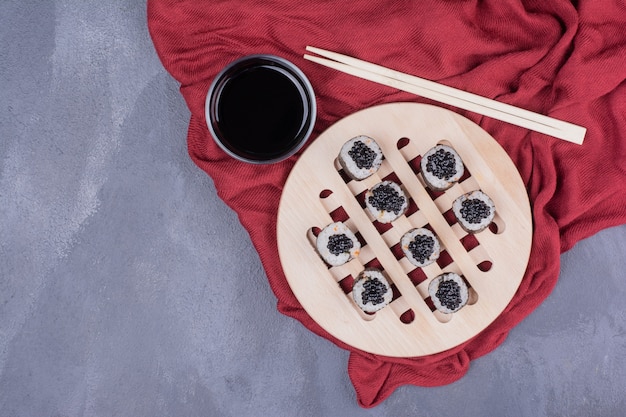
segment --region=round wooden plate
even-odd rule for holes
[[[532,221],[529,201],[522,179],[508,155],[492,137],[473,122],[453,112],[435,106],[413,103],[391,103],[362,110],[337,122],[316,139],[297,161],[286,182],[279,206],[277,232],[280,260],[291,289],[308,314],[323,328],[339,340],[364,351],[394,357],[416,357],[441,352],[467,341],[488,326],[503,310],[516,292],[527,266],[532,238]],[[439,142],[453,146],[462,158],[467,172],[461,181],[445,192],[434,193],[425,187],[419,171],[420,157]],[[335,160],[346,140],[359,135],[367,135],[377,140],[386,158],[377,174],[362,181],[348,180]],[[328,267],[315,250],[316,233],[331,222],[340,220],[346,223],[364,244],[358,258],[338,267]],[[366,190],[384,179],[394,180],[403,187],[411,203],[406,215],[387,225],[378,224],[363,207],[363,195]],[[365,267],[376,266],[387,276],[395,291],[392,303],[375,314],[364,314],[353,301],[351,291],[353,280]],[[474,235],[468,235],[456,222],[451,211],[452,201],[461,194],[480,189],[491,197],[496,207],[496,217],[490,228]],[[444,272],[455,272],[463,277],[470,285],[470,302],[455,314],[443,314],[435,311],[426,289],[431,279]],[[413,267],[398,248],[402,235],[412,228],[428,226],[436,233],[442,243],[442,254],[437,262],[422,268]]]

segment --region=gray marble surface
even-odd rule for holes
[[[0,416],[534,416],[622,416],[626,411],[626,278],[626,226],[608,229],[582,242],[562,256],[561,277],[552,295],[514,331],[498,350],[474,362],[468,374],[458,382],[440,388],[401,387],[380,407],[360,409],[346,372],[347,353],[309,332],[295,321],[279,314],[256,252],[234,214],[218,198],[210,178],[193,165],[186,151],[185,136],[189,113],[173,79],[165,72],[156,56],[147,31],[145,4],[140,1],[67,1],[0,0],[0,352]]]

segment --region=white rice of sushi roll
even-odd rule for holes
[[[389,223],[401,217],[406,211],[408,207],[408,199],[400,186],[396,183],[392,181],[382,181],[374,186],[365,193],[365,203],[367,208],[375,219],[382,223]]]
[[[383,158],[383,154],[379,146],[373,138],[363,135],[352,138],[346,142],[341,149],[338,158],[339,163],[349,177],[356,180],[362,180],[374,174],[381,166]]]
[[[456,312],[466,305],[469,298],[469,291],[465,282],[460,276],[455,273],[449,272],[438,276],[431,281],[428,288],[429,294],[437,310],[443,313],[448,314]]]
[[[344,264],[358,256],[361,248],[360,242],[352,231],[342,222],[334,222],[325,227],[317,236],[316,245],[317,251],[325,262],[332,266],[339,266]]]
[[[477,233],[483,230],[489,226],[493,220],[495,215],[495,206],[492,200],[484,193],[480,190],[476,190],[469,193],[464,194],[458,197],[453,203],[452,208],[457,220],[462,228],[469,233]]]
[[[464,172],[464,165],[458,153],[450,146],[439,144],[429,150],[422,158],[420,164],[420,169],[424,180],[429,187],[438,191],[443,191],[449,188],[463,176]]]
[[[390,303],[393,297],[393,292],[387,280],[380,270],[373,268],[367,268],[360,273],[354,283],[352,292],[355,303],[364,311],[368,313],[372,313],[380,310]]]
[[[421,267],[429,265],[436,261],[439,258],[441,247],[438,239],[433,232],[425,228],[415,228],[404,234],[401,240],[401,246],[404,253],[409,262],[417,267]]]

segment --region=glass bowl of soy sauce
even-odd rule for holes
[[[210,132],[218,145],[229,155],[244,162],[263,164],[279,162],[293,155],[305,144],[313,129],[316,116],[316,104],[313,90],[309,81],[302,71],[286,59],[272,55],[259,54],[246,56],[229,64],[216,76],[208,91],[205,108],[207,124]]]

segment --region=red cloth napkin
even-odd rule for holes
[[[279,311],[300,321],[308,329],[351,351],[348,368],[361,407],[375,407],[401,385],[432,386],[446,384],[461,378],[469,368],[470,361],[493,350],[504,340],[508,332],[546,298],[558,279],[560,253],[601,229],[626,222],[626,112],[626,33],[623,29],[626,7],[622,1],[568,0],[535,1],[503,0],[494,2],[437,0],[411,1],[251,1],[148,0],[148,21],[150,33],[162,64],[181,85],[181,91],[191,112],[188,140],[189,153],[194,162],[213,179],[219,195],[238,215],[258,252],[277,300]],[[307,44],[340,52],[584,126],[589,129],[583,147],[457,109],[452,109],[480,124],[506,149],[522,175],[531,198],[535,231],[529,266],[517,294],[499,318],[475,338],[449,351],[426,357],[400,359],[377,356],[359,351],[333,338],[311,320],[291,292],[278,260],[275,229],[278,202],[286,177],[299,155],[274,165],[258,166],[238,162],[222,153],[207,130],[204,114],[205,95],[213,78],[227,63],[246,54],[267,53],[281,56],[297,64],[309,78],[317,95],[318,117],[312,140],[336,121],[356,111],[377,104],[400,101],[429,102],[421,98],[349,76],[302,59]]]

